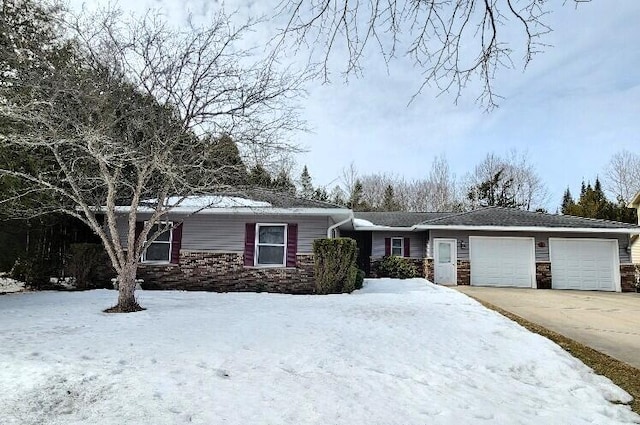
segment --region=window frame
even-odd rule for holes
[[[395,256],[404,257],[404,238],[402,237],[391,237],[390,244],[390,256]],[[399,250],[400,248],[400,253],[398,254],[394,254],[394,240],[400,240],[400,245]],[[397,246],[396,249],[398,248]]]
[[[173,235],[174,223],[171,221],[161,221],[163,222],[158,222],[153,226],[157,225],[158,227],[166,225],[168,226],[169,237],[168,241],[160,241],[157,239],[152,242],[143,250],[142,254],[141,263],[146,264],[159,264],[157,265],[171,264],[171,257],[173,246]],[[167,244],[169,248],[168,253],[168,260],[146,260],[147,249],[152,245],[157,243],[160,244]],[[148,221],[144,221],[142,225],[147,226]],[[145,245],[149,239],[145,239],[144,243]]]
[[[288,239],[288,223],[256,223],[255,227],[254,254],[254,267],[265,268],[281,268],[286,267],[287,261]],[[268,246],[283,247],[283,252],[282,263],[278,264],[259,264],[259,252],[260,246]],[[283,244],[278,244],[260,243],[260,232],[259,234],[260,227],[283,227]]]

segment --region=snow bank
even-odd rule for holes
[[[23,291],[25,287],[25,283],[5,276],[0,275],[0,294],[7,293],[12,293],[19,292]]]
[[[0,298],[0,421],[3,425],[26,424],[333,424],[419,425],[432,424],[622,424],[640,421],[628,406],[613,404],[610,400],[628,402],[630,397],[607,379],[596,374],[550,341],[530,332],[454,290],[432,285],[421,279],[401,281],[387,280],[367,281],[363,289],[351,295],[309,296],[246,293],[140,292],[139,299],[148,310],[128,315],[108,315],[100,312],[115,301],[116,292],[105,290],[67,293],[43,292]]]

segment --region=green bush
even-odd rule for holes
[[[335,238],[333,239],[318,239],[314,241],[313,247],[315,262],[315,267],[316,293],[320,294],[341,293],[347,293],[357,289],[361,288],[364,278],[364,273],[356,267],[357,247],[355,240],[348,238]]]
[[[383,258],[378,267],[378,274],[380,277],[384,277],[404,279],[417,277],[418,274],[415,265],[409,260],[405,258],[396,256],[388,256]]]

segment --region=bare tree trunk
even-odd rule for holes
[[[125,313],[145,310],[140,306],[135,298],[136,280],[137,262],[132,264],[128,264],[119,271],[117,278],[119,295],[118,296],[118,301],[116,305],[104,311],[106,312],[111,313]]]

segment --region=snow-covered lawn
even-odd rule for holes
[[[416,279],[407,281],[369,280],[364,289],[351,295],[310,296],[246,293],[140,292],[140,301],[149,310],[127,315],[108,315],[100,312],[115,302],[116,292],[106,290],[66,293],[49,292],[16,294],[0,297],[0,424],[345,424],[404,425],[421,424],[604,424],[637,423],[640,419],[626,405],[614,404],[609,401],[629,402],[630,397],[607,379],[596,374],[554,344],[487,309],[458,292]]]

